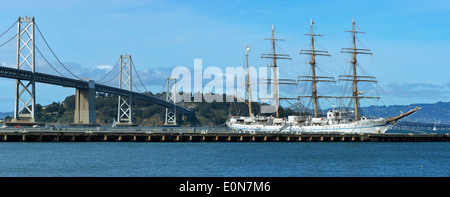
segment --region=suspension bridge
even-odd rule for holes
[[[132,107],[131,98],[147,101],[152,104],[160,105],[166,108],[166,125],[176,125],[176,116],[177,112],[190,116],[194,113],[190,110],[176,104],[176,81],[172,78],[167,78],[166,89],[166,100],[160,99],[148,94],[140,92],[133,80],[134,74],[145,90],[146,89],[135,67],[130,55],[121,55],[112,69],[97,81],[79,77],[60,61],[53,51],[36,24],[34,17],[19,17],[10,27],[0,35],[0,77],[12,79],[16,81],[14,88],[15,98],[13,123],[22,124],[34,124],[36,120],[36,83],[48,84],[75,89],[75,99],[74,124],[91,126],[96,124],[95,102],[96,92],[119,95],[118,104],[117,123],[125,125],[132,125]],[[7,129],[0,130],[0,141],[118,141],[179,142],[187,141],[192,142],[198,141],[237,142],[315,142],[335,142],[371,141],[388,142],[404,141],[413,142],[449,142],[449,134],[377,134],[373,135],[351,134],[336,134],[286,133],[250,133],[232,132],[223,128],[214,129],[210,128],[153,128],[145,130],[138,129],[126,130],[103,130],[99,126],[95,131],[82,129],[77,127],[54,131],[55,127],[50,127],[50,131],[37,128],[27,128],[27,130]],[[133,92],[133,86],[137,91]],[[13,27],[18,28],[15,32]],[[52,62],[50,58],[55,58]],[[111,82],[116,84],[111,86]]]
[[[60,61],[53,51],[36,24],[34,17],[20,17],[4,32],[0,36],[0,58],[0,77],[12,79],[16,79],[15,90],[15,95],[14,116],[11,122],[22,123],[34,123],[36,119],[36,83],[42,83],[71,88],[75,88],[75,99],[74,124],[96,124],[95,99],[96,92],[100,92],[118,95],[118,108],[117,123],[122,124],[132,124],[132,105],[131,98],[146,101],[150,103],[166,107],[166,125],[176,125],[176,111],[186,115],[191,115],[191,110],[181,106],[177,106],[174,94],[176,90],[174,87],[174,79],[168,78],[166,99],[162,100],[151,95],[133,91],[133,87],[138,90],[136,85],[133,80],[132,76],[136,75],[144,89],[146,89],[136,69],[132,60],[131,55],[121,55],[113,69],[97,82],[91,79],[81,78],[76,75]],[[46,66],[51,68],[55,74],[37,72],[37,67],[36,54],[40,55],[43,61],[42,67]],[[47,49],[56,60],[56,64],[51,62],[47,56],[44,56],[43,49]],[[107,84],[118,78],[119,87],[114,87]],[[102,83],[98,83],[104,80],[109,76],[113,76],[117,66],[119,71],[114,77]],[[40,36],[42,45],[37,42],[36,32]],[[62,73],[68,73],[73,77],[67,77]],[[60,65],[63,69],[57,69],[56,65]],[[18,31],[13,31],[15,26]]]

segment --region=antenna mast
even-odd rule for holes
[[[279,59],[292,59],[286,54],[277,54],[276,51],[276,42],[277,40],[281,41],[285,41],[282,39],[276,39],[274,36],[274,27],[272,23],[272,38],[265,38],[265,40],[272,40],[272,47],[273,53],[271,54],[262,54],[261,58],[269,58],[273,59],[273,65],[269,65],[269,67],[272,67],[273,79],[272,79],[274,96],[273,99],[275,103],[276,115],[277,119],[279,116],[278,110],[279,106],[279,92],[278,90],[279,82],[276,71],[277,71],[277,67],[276,60]]]

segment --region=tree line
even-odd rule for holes
[[[225,126],[226,121],[230,115],[237,116],[249,116],[248,105],[244,102],[233,99],[235,102],[225,102],[229,96],[222,94],[223,102],[206,102],[203,98],[202,102],[194,102],[194,94],[190,102],[181,102],[176,104],[193,110],[194,115],[189,117],[178,112],[177,115],[177,124],[184,126]],[[73,123],[74,119],[75,99],[75,95],[71,95],[65,98],[63,102],[54,102],[48,105],[44,106],[40,104],[36,104],[36,122],[41,122],[51,124],[68,124]],[[164,126],[166,108],[161,106],[137,99],[132,99],[132,122],[141,126]],[[96,93],[96,113],[97,123],[103,125],[112,125],[115,119],[117,122],[118,104],[118,96],[104,93]],[[288,115],[299,115],[293,109],[280,107],[279,111],[280,117],[284,117]],[[254,115],[263,115],[259,113],[262,104],[257,102],[252,102],[252,110]],[[166,98],[166,92],[155,94],[148,92],[146,94],[162,99]],[[7,116],[4,120],[10,121],[11,117]]]

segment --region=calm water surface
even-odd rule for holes
[[[187,176],[191,177],[214,176],[279,177],[336,176],[340,177],[369,176],[387,176],[450,177],[450,143],[446,142],[382,143],[358,142],[350,142],[270,143],[154,143],[124,142],[63,142],[53,143],[7,142],[0,144],[0,177],[15,177],[20,176],[31,177],[35,176],[68,177],[136,177]]]

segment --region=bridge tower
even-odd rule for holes
[[[120,58],[119,82],[119,88],[129,90],[130,94],[131,95],[127,97],[119,96],[118,101],[118,115],[117,122],[120,124],[132,124],[132,113],[131,109],[132,103],[131,99],[132,85],[133,84],[132,79],[132,62],[131,55],[121,55]]]
[[[15,94],[15,102],[13,122],[35,122],[35,106],[36,102],[35,97],[35,75],[34,77],[35,69],[35,24],[34,17],[19,17],[17,23],[17,50],[16,65],[16,69],[21,69],[30,68],[33,75],[31,80],[27,82],[22,80],[16,79]]]
[[[166,87],[167,87],[166,96],[166,101],[169,102],[173,102],[174,106],[174,108],[166,108],[166,112],[165,121],[164,125],[171,126],[176,126],[176,102],[176,78],[169,78],[171,77],[167,78],[167,82]]]

